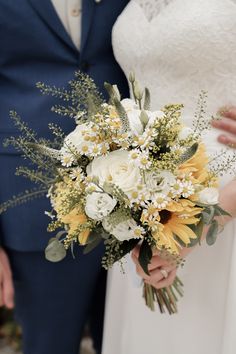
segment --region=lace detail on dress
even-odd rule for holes
[[[148,20],[150,21],[157,16],[158,16],[162,9],[171,3],[174,0],[135,0],[136,4],[137,2],[143,10]],[[232,0],[235,2],[236,2],[236,0]]]

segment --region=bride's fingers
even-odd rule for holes
[[[154,256],[151,261],[151,262],[148,266],[148,270],[149,272],[154,270],[155,269],[160,268],[162,266],[168,266],[168,263],[164,260],[157,256]],[[133,252],[131,256],[136,265],[136,269],[137,273],[141,276],[147,273],[144,273],[137,257]]]
[[[134,255],[137,259],[139,256],[140,250],[140,246],[138,245],[132,250],[131,255],[133,256]]]
[[[152,277],[149,279],[145,280],[145,283],[149,284],[156,288],[156,289],[160,289],[172,285],[176,276],[176,269],[172,269],[174,270],[170,271],[167,278],[164,278],[162,275],[162,278],[158,279],[160,278],[158,276],[157,275],[155,281],[153,277]]]
[[[230,107],[226,107],[219,110],[221,111],[219,111],[222,116],[229,118],[233,120],[236,120],[236,106],[232,106]]]
[[[220,136],[219,134],[218,141],[221,143],[225,145],[229,146],[233,148],[236,148],[236,138],[233,138],[229,136],[221,134]]]
[[[231,117],[225,117],[225,115],[222,119],[213,121],[212,124],[214,128],[220,129],[233,134],[236,134],[236,118],[234,119],[229,118]]]

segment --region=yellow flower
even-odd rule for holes
[[[197,183],[202,183],[206,181],[209,177],[209,171],[207,170],[208,158],[206,151],[205,145],[202,143],[200,143],[197,151],[191,158],[182,164],[179,168],[179,172],[181,172],[187,175],[192,174],[193,178],[191,179],[194,184],[194,179],[196,184]]]
[[[88,236],[89,238],[90,230],[88,229],[86,229],[80,233],[78,237],[79,242],[81,245],[85,245],[87,242]]]
[[[82,211],[78,208],[73,208],[68,214],[61,217],[61,221],[66,225],[68,226],[68,236],[74,236],[80,227],[86,223],[87,222],[87,218],[85,214],[81,212]],[[81,239],[81,244],[85,244],[86,241],[89,234],[85,233],[85,231],[83,231],[79,234],[78,238],[80,242]]]
[[[160,219],[160,223],[157,231],[153,233],[153,237],[155,238],[156,242],[157,248],[161,249],[163,247],[173,254],[179,254],[180,243],[175,238],[176,235],[186,246],[191,242],[191,239],[195,239],[197,236],[188,225],[198,224],[199,220],[198,215],[201,211],[201,208],[195,206],[191,201],[182,199],[178,202],[172,201],[166,208],[166,209],[159,212]]]

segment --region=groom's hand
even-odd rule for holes
[[[176,276],[177,269],[176,264],[168,262],[162,258],[157,254],[152,257],[151,262],[148,267],[150,275],[148,276],[143,270],[138,261],[140,247],[138,246],[132,251],[132,258],[136,266],[136,270],[139,276],[143,278],[144,282],[151,285],[157,289],[160,289],[172,285]]]
[[[212,125],[216,128],[225,131],[226,133],[230,133],[230,135],[228,134],[223,134],[223,133],[218,136],[218,141],[223,144],[227,145],[231,147],[236,148],[236,106],[232,106],[232,107],[221,109],[220,112],[222,119],[213,121]]]
[[[12,276],[10,265],[7,254],[4,250],[0,248],[0,306],[5,306],[11,310],[14,306],[14,292]]]

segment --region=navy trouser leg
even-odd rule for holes
[[[102,247],[100,247],[84,257],[81,247],[76,251],[75,260],[68,251],[68,256],[62,262],[56,263],[51,263],[45,260],[43,252],[20,252],[8,250],[13,271],[16,295],[16,317],[23,329],[24,354],[78,354],[79,347],[82,333],[90,312],[91,306],[103,309],[104,298],[96,299],[95,292],[104,292],[98,287],[105,286],[104,281],[99,282],[98,280],[101,275],[101,259],[103,251]],[[101,311],[100,316],[96,318],[97,326],[102,336],[103,316],[103,311]],[[97,347],[101,347],[101,338],[96,338]],[[102,349],[98,348],[98,353]]]

